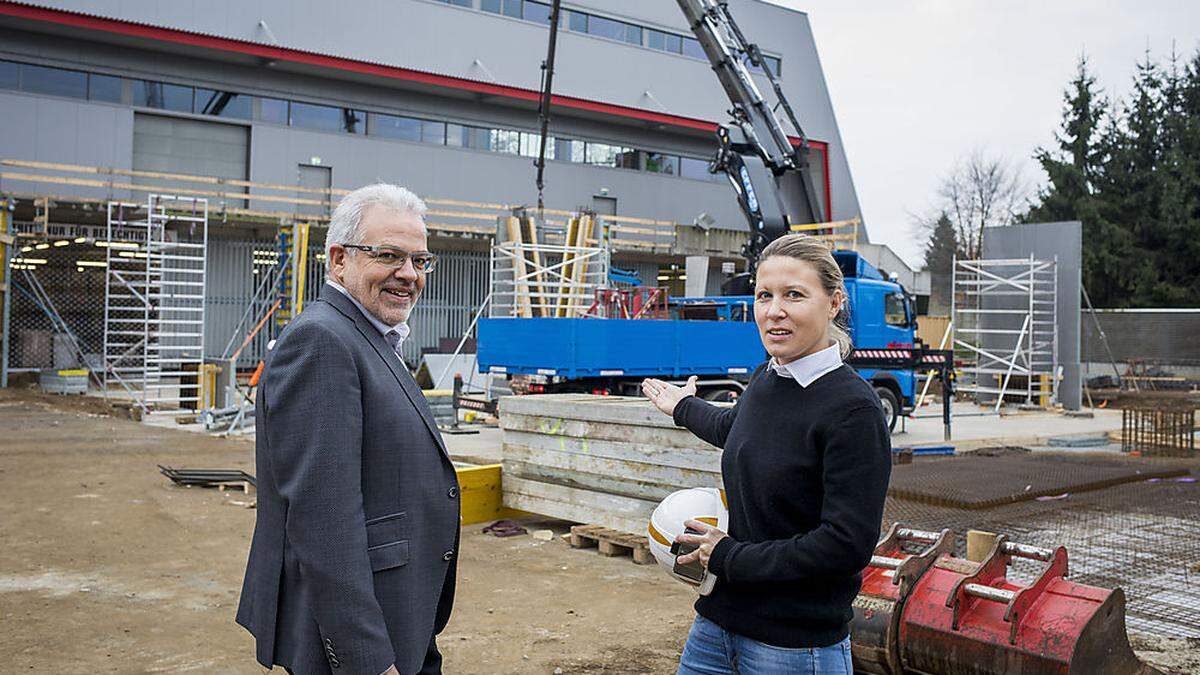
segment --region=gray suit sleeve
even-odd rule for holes
[[[393,664],[395,658],[382,611],[376,597],[369,558],[361,482],[362,411],[359,377],[349,350],[330,330],[316,323],[296,323],[276,348],[265,383],[267,432],[276,486],[287,507],[286,538],[314,592],[313,607],[325,650],[333,649],[344,672],[378,674]]]

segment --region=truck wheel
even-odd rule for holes
[[[737,400],[738,392],[730,389],[715,389],[702,392],[699,396],[704,400],[712,402],[733,402]]]
[[[899,403],[893,391],[886,387],[878,386],[874,388],[879,398],[883,408],[884,420],[890,432],[894,430],[897,421],[899,409]]]

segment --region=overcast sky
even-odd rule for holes
[[[931,210],[940,177],[974,147],[1016,161],[1032,187],[1045,179],[1031,155],[1038,146],[1050,146],[1061,118],[1063,90],[1073,76],[1079,56],[1085,52],[1101,87],[1122,97],[1128,93],[1135,65],[1149,47],[1152,56],[1164,59],[1174,45],[1182,55],[1190,57],[1200,45],[1200,0],[1011,0],[986,2],[981,0],[768,0],[808,12],[863,213],[873,242],[887,244],[918,268],[924,244],[915,237],[911,214]]]

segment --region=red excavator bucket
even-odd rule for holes
[[[930,532],[901,527],[897,522],[878,544],[870,563],[863,573],[862,589],[853,604],[854,615],[851,626],[851,642],[855,671],[880,675],[900,675],[902,671],[899,659],[898,627],[903,600],[909,595],[915,583],[922,575],[942,554],[951,555],[955,541],[949,530]],[[916,552],[908,552],[916,546],[922,547]]]
[[[1128,641],[1125,626],[1125,604],[1123,591],[1102,589],[1066,580],[1067,554],[1063,546],[1053,550],[1011,543],[1002,535],[997,537],[985,559],[977,563],[942,554],[913,585],[912,592],[904,599],[898,630],[899,660],[905,673],[993,675],[1016,673],[1024,675],[1133,675],[1159,672],[1137,660]],[[1007,579],[1008,569],[1013,557],[1037,559],[1048,564],[1032,583],[1024,587]]]

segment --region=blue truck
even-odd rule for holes
[[[757,46],[747,41],[725,2],[713,0],[678,0],[679,6],[732,105],[730,124],[717,127],[718,148],[708,170],[725,175],[748,225],[748,239],[741,252],[746,261],[745,271],[724,281],[721,297],[675,298],[654,318],[574,318],[529,314],[521,317],[496,316],[478,320],[477,347],[479,371],[506,375],[515,393],[582,392],[639,395],[641,379],[651,377],[680,382],[695,375],[700,396],[713,401],[736,399],[756,367],[767,359],[753,319],[753,281],[759,256],[771,241],[794,230],[820,235],[832,225],[813,174],[809,145],[801,126],[779,83]],[[950,351],[928,349],[915,338],[916,318],[911,298],[901,285],[889,279],[856,252],[845,250],[833,253],[844,274],[849,300],[849,328],[856,347],[847,360],[878,393],[890,428],[914,409],[918,372],[930,372],[942,382],[944,432],[949,440],[953,357]],[[547,138],[557,19],[553,19],[539,111],[543,139]],[[751,75],[750,67],[763,74],[770,83],[777,103],[767,102]],[[542,144],[536,164],[540,211],[546,143]],[[613,289],[597,289],[597,302]],[[555,0],[551,9],[556,17],[560,3]]]
[[[479,371],[506,376],[515,393],[580,393],[640,395],[640,381],[647,376],[678,382],[697,375],[698,395],[712,401],[729,401],[741,394],[753,370],[767,359],[753,317],[753,296],[678,297],[669,300],[670,319],[482,317],[477,327]],[[849,300],[849,327],[856,348],[847,360],[878,392],[891,429],[899,416],[912,413],[917,393],[917,370],[933,370],[948,388],[948,353],[927,349],[915,339],[916,317],[910,296],[900,284],[884,278],[880,271],[854,251],[838,251],[834,254],[843,272]]]

